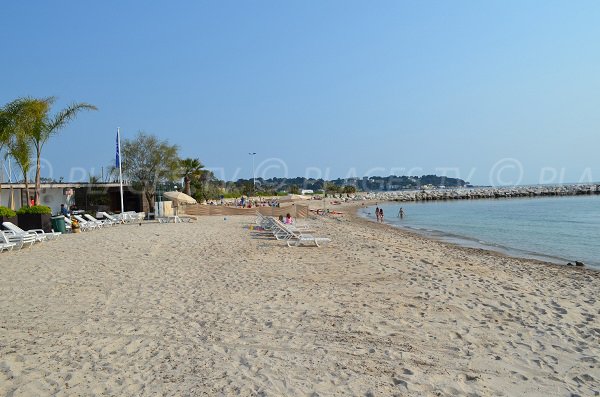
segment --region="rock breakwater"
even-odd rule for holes
[[[406,191],[396,191],[374,192],[358,193],[353,196],[345,198],[351,200],[370,200],[406,202],[415,201],[456,200],[506,198],[540,197],[561,196],[595,195],[600,193],[600,184],[589,184],[585,185],[573,185],[539,186],[505,187],[458,188],[454,189],[438,189]]]

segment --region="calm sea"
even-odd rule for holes
[[[536,258],[557,263],[580,261],[592,267],[600,270],[600,196],[577,196],[569,197],[520,199],[464,200],[416,203],[382,203],[386,223],[403,228],[409,228],[432,237],[466,246],[496,250],[514,256]],[[361,210],[364,216],[375,219],[374,211],[375,207],[369,207]],[[404,220],[397,217],[401,206],[405,213]]]

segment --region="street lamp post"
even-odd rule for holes
[[[248,154],[252,156],[252,166],[253,184],[253,193],[255,194],[256,187],[255,168],[255,158],[256,152],[251,152]]]

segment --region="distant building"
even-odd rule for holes
[[[309,194],[314,194],[314,191],[310,189],[304,189],[300,191],[302,195]]]

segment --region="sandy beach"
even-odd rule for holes
[[[600,272],[507,257],[484,251],[461,248],[427,239],[358,218],[346,207],[344,216],[307,219],[317,235],[332,238],[331,244],[320,248],[289,248],[283,243],[247,229],[253,217],[201,217],[195,223],[126,225],[71,236],[26,250],[1,254],[0,309],[0,396],[83,396],[102,395],[233,396],[600,396]]]

